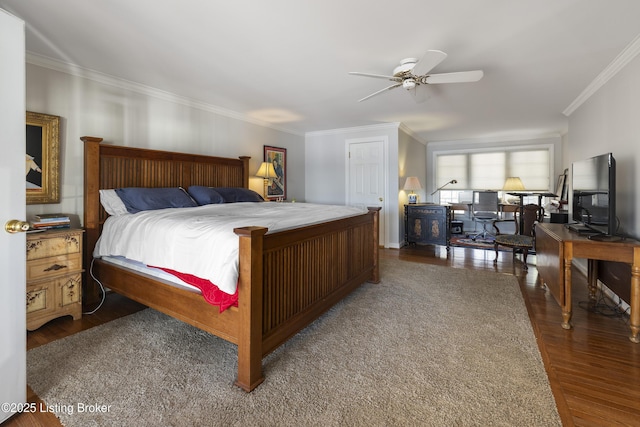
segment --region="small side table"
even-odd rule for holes
[[[26,239],[27,277],[26,296],[27,330],[35,330],[52,319],[67,315],[71,315],[75,321],[82,317],[82,244],[83,229],[58,229],[28,234]]]

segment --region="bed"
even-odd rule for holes
[[[238,306],[220,312],[219,308],[206,302],[202,296],[131,268],[101,259],[93,259],[93,251],[108,215],[100,203],[100,190],[127,187],[183,187],[196,186],[249,188],[249,157],[225,158],[101,144],[102,138],[86,136],[81,138],[84,143],[84,187],[85,269],[92,265],[92,274],[109,289],[235,344],[238,354],[236,385],[249,393],[263,381],[262,358],[312,322],[364,282],[379,283],[378,226],[379,207],[369,208],[365,213],[341,219],[270,233],[263,227],[249,225],[233,229],[238,238]],[[98,302],[100,291],[94,279],[87,274],[84,290],[85,305]]]

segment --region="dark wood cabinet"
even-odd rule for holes
[[[405,232],[405,244],[414,244],[427,245],[429,244],[446,246],[448,250],[450,244],[451,228],[450,229],[451,217],[450,206],[445,206],[433,204],[408,204],[404,206]]]

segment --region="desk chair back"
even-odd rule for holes
[[[493,235],[487,227],[488,224],[492,224],[495,229],[495,222],[499,217],[499,210],[498,191],[474,191],[473,193],[472,216],[475,221],[483,224],[483,228],[481,232],[472,237],[473,241],[481,234],[484,239],[488,235]]]
[[[498,195],[498,191],[474,191],[473,196],[473,201],[472,210],[473,216],[479,219],[483,218],[498,219],[499,206]]]

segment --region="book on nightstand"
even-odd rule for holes
[[[66,228],[70,228],[70,218],[68,215],[60,213],[53,213],[51,214],[39,214],[34,216],[34,220],[32,221],[32,225],[34,229],[51,229]]]

